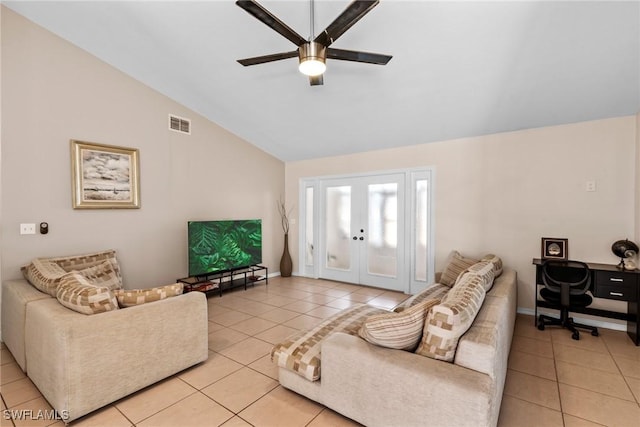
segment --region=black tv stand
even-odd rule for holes
[[[177,279],[177,282],[184,284],[184,293],[195,291],[199,291],[209,295],[217,292],[221,297],[224,290],[229,290],[243,286],[246,291],[248,285],[253,286],[255,283],[263,281],[268,285],[268,268],[261,265],[252,265],[247,267],[218,271],[207,274]]]

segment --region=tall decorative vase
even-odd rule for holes
[[[284,233],[284,248],[280,263],[280,273],[281,277],[290,277],[292,274],[292,260],[289,252],[288,243],[288,233]]]

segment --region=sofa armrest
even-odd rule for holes
[[[454,363],[489,375],[497,382],[501,384],[500,393],[504,383],[511,343],[515,325],[517,297],[517,273],[513,270],[505,269],[502,275],[496,279],[470,329],[461,337],[456,351]]]
[[[206,296],[198,291],[163,300],[95,315],[84,315],[65,308],[54,299],[42,300],[28,306],[26,324],[26,356],[29,376],[51,405],[70,421],[200,362],[208,358],[208,325]]]
[[[368,426],[473,425],[490,425],[490,407],[496,403],[491,400],[493,383],[488,375],[446,362],[436,360],[405,351],[388,349],[372,345],[356,336],[336,333],[326,339],[322,347],[322,400],[325,405]]]

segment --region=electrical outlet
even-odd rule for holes
[[[591,180],[586,182],[586,191],[589,192],[595,192],[596,190],[596,181]]]
[[[36,225],[33,223],[22,223],[24,224],[20,224],[20,233],[21,235],[32,234],[36,234]]]

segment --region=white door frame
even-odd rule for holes
[[[422,167],[397,170],[377,171],[355,174],[335,175],[301,178],[299,184],[299,227],[298,231],[299,245],[299,275],[307,277],[320,278],[320,253],[318,243],[320,237],[321,199],[321,184],[322,180],[342,179],[402,173],[405,174],[405,200],[404,204],[405,218],[404,260],[398,260],[398,268],[404,268],[402,292],[414,294],[425,288],[435,280],[435,232],[434,205],[435,167]],[[427,242],[426,279],[417,279],[415,274],[416,258],[415,246],[416,242],[415,233],[411,233],[416,227],[416,202],[415,197],[417,180],[427,180],[428,184],[427,207]],[[307,248],[306,231],[307,214],[313,219],[310,230],[313,234],[313,248]],[[313,190],[312,212],[308,213],[305,203],[309,187]],[[308,249],[311,254],[310,264],[307,263],[307,253]]]

